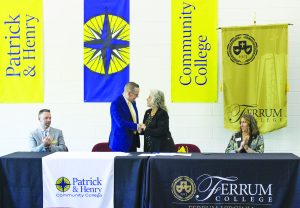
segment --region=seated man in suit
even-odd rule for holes
[[[112,102],[110,107],[111,121],[111,130],[109,138],[109,146],[113,151],[128,152],[136,152],[138,147],[140,147],[140,142],[138,132],[141,126],[138,124],[139,120],[138,117],[138,113],[135,100],[139,94],[139,85],[133,82],[130,82],[125,85],[124,89],[123,94],[118,97]]]
[[[50,127],[51,123],[51,115],[50,110],[46,109],[43,109],[39,111],[38,118],[41,125],[41,126],[32,132],[30,134],[29,143],[30,151],[35,152],[50,152],[63,151],[67,151],[64,140],[62,132],[62,130]]]

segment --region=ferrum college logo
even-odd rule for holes
[[[258,49],[257,43],[253,37],[247,34],[239,34],[232,38],[227,46],[227,53],[231,60],[233,62],[239,65],[246,65],[253,61],[257,55]]]

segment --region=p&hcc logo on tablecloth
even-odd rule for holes
[[[69,190],[70,188],[70,184],[71,186],[69,179],[65,177],[59,177],[61,178],[57,179],[56,184],[55,184],[58,191],[63,192],[65,192]]]
[[[196,186],[193,180],[190,178],[186,176],[180,176],[174,180],[171,186],[172,192],[175,198],[176,198],[181,201],[187,201],[191,199],[194,195],[196,191]]]
[[[58,191],[64,193],[56,193],[56,196],[59,197],[73,198],[80,197],[94,197],[98,198],[102,197],[102,188],[103,190],[102,183],[102,179],[99,177],[80,178],[74,177],[70,178],[70,179],[66,177],[61,177],[56,180],[55,186]]]
[[[230,40],[229,44],[227,46],[227,53],[231,60],[233,62],[239,65],[244,65],[248,64],[254,60],[256,55],[257,55],[258,49],[257,43],[253,37],[247,34],[238,34]]]

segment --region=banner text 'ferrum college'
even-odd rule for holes
[[[222,35],[223,76],[224,90],[224,124],[226,128],[233,130],[238,130],[240,125],[239,123],[240,119],[243,114],[251,114],[256,118],[260,132],[265,133],[287,126],[287,67],[288,25],[269,25],[259,26],[255,25],[253,26],[222,28]]]

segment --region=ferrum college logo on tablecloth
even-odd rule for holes
[[[220,176],[216,176],[207,174],[203,174],[196,178],[191,178],[187,176],[180,176],[173,180],[171,187],[172,195],[181,202],[173,201],[174,204],[187,205],[187,206],[191,205],[195,206],[204,204],[208,207],[215,208],[219,208],[216,204],[222,205],[226,204],[229,207],[240,205],[248,205],[244,207],[271,207],[273,204],[273,184],[252,183],[246,182],[239,182],[239,178],[235,176],[230,176],[226,177]]]
[[[194,195],[196,191],[196,186],[193,180],[190,178],[186,176],[180,176],[174,180],[171,187],[174,197],[181,201],[187,201],[191,199]]]

